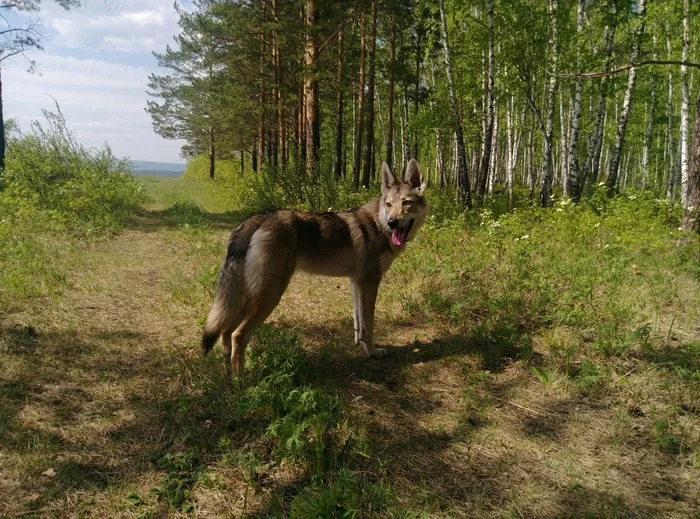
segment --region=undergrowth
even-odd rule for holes
[[[77,142],[58,106],[55,112],[44,110],[45,123],[34,121],[28,133],[22,133],[16,126],[7,139],[6,169],[0,172],[0,262],[4,265],[0,272],[0,307],[9,307],[26,298],[57,293],[65,283],[65,259],[77,240],[103,236],[120,228],[144,200],[141,186],[134,180],[128,161],[117,159],[107,145],[98,150],[86,148]]]
[[[480,209],[465,213],[450,192],[427,191],[432,211],[416,240],[391,268],[382,287],[383,334],[388,330],[430,330],[431,342],[390,346],[391,375],[355,379],[363,364],[349,363],[343,371],[313,352],[336,344],[336,322],[322,322],[322,337],[307,320],[289,327],[267,324],[258,328],[248,353],[246,386],[225,379],[218,354],[201,360],[194,341],[183,349],[161,344],[164,371],[148,375],[162,380],[147,418],[157,421],[160,435],[148,436],[150,468],[156,479],[111,483],[107,491],[119,504],[102,515],[152,516],[207,513],[209,493],[243,501],[237,511],[245,517],[325,517],[534,516],[545,489],[569,497],[585,485],[598,488],[600,475],[576,460],[570,470],[584,483],[549,480],[557,465],[549,456],[581,446],[563,430],[556,430],[556,418],[575,416],[581,406],[604,417],[600,452],[642,451],[655,469],[695,474],[700,470],[700,332],[700,240],[678,231],[680,211],[648,191],[608,197],[599,189],[577,206],[559,199],[552,209],[529,207],[519,193],[513,206],[500,194]],[[292,174],[240,172],[232,163],[221,163],[216,180],[207,179],[206,164],[196,159],[183,179],[148,182],[152,204],[178,255],[187,257],[187,267],[160,281],[169,299],[153,312],[171,319],[167,309],[177,306],[181,323],[190,331],[201,325],[211,300],[224,245],[213,231],[212,213],[223,213],[234,227],[234,211],[248,212],[282,206],[322,210],[356,206],[380,189],[358,192],[322,176],[308,186]],[[104,158],[88,164],[104,164],[97,181],[78,166],[47,187],[40,184],[57,168],[50,153],[31,175],[17,171],[18,154],[4,178],[1,258],[2,303],[46,293],[46,287],[66,284],[61,245],[118,228],[141,195],[132,180]],[[619,517],[635,507],[620,494],[556,505],[575,516]],[[512,403],[506,415],[534,411],[517,417],[516,433],[490,452],[481,444],[506,430],[498,405]],[[531,403],[517,403],[500,376],[513,365],[523,394],[534,395]],[[82,182],[113,195],[104,215],[96,196],[81,200]],[[453,473],[471,478],[466,502],[450,494],[461,482],[443,482]],[[652,495],[672,504],[688,502],[689,477],[675,494]],[[353,382],[368,399],[375,389],[388,399],[366,404],[345,389]],[[407,424],[425,436],[391,435],[392,425],[408,416]],[[447,377],[434,393],[449,395],[441,401],[424,384],[436,372]],[[452,412],[443,431],[429,421],[434,409]],[[41,131],[21,150],[41,150]],[[538,465],[531,451],[542,446],[546,463]],[[532,480],[540,483],[539,494],[521,489]],[[462,448],[451,458],[440,458],[457,444]],[[509,473],[524,477],[510,489]],[[541,407],[562,401],[565,411]],[[83,154],[67,154],[79,163]],[[425,408],[412,400],[426,398]]]

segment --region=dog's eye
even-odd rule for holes
[[[387,208],[391,208],[392,206],[392,204],[388,202],[385,203],[385,204]]]
[[[412,202],[411,200],[404,200],[403,202],[403,206],[407,207],[411,207],[410,206]]]

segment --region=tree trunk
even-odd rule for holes
[[[444,0],[440,0],[439,5],[441,20],[442,43],[444,51],[444,60],[448,84],[453,121],[455,129],[457,152],[459,183],[459,191],[462,197],[462,201],[467,208],[471,208],[471,191],[466,164],[466,156],[462,126],[458,102],[454,86],[454,82],[451,64],[446,15],[444,3]]]
[[[688,184],[689,162],[689,145],[688,141],[689,131],[689,112],[690,98],[688,80],[688,73],[687,66],[681,65],[681,95],[680,145],[681,194],[681,203],[684,210],[688,205],[688,194],[687,190]],[[683,33],[682,60],[687,61],[689,52],[689,0],[683,0]]]
[[[435,165],[436,174],[439,179],[440,188],[445,188],[445,175],[444,169],[445,169],[442,137],[440,128],[437,124],[434,129],[436,141],[436,167]],[[435,64],[431,57],[430,63],[431,77],[431,85],[434,91],[436,90],[435,71]],[[434,102],[432,96],[428,98],[431,111],[434,109]]]
[[[695,232],[700,234],[700,90],[696,102],[692,149],[689,163],[687,187],[687,203],[684,209],[682,227],[686,230]]]
[[[612,194],[616,189],[621,154],[625,136],[627,123],[631,105],[631,100],[636,82],[636,67],[632,67],[629,72],[626,92],[623,101],[623,105],[618,120],[615,143],[611,152],[610,163],[608,177],[606,184],[609,194]],[[641,19],[640,25],[636,32],[634,48],[632,58],[633,63],[637,60],[640,54],[641,41],[645,28],[644,18],[645,16],[645,6],[646,0],[639,0],[638,6]]]
[[[284,100],[282,92],[282,82],[281,59],[279,37],[279,18],[277,0],[273,0],[273,5],[275,21],[273,36],[274,43],[275,59],[274,63],[276,76],[275,80],[276,88],[277,120],[277,141],[278,145],[276,150],[279,154],[279,160],[282,171],[286,170],[288,158],[288,145],[287,128],[285,118]]]
[[[657,82],[657,75],[653,72],[651,75],[651,94],[650,105],[647,123],[645,130],[644,136],[641,167],[642,171],[642,188],[645,189],[649,186],[649,158],[653,133],[654,125],[656,114]],[[657,60],[656,49],[656,37],[653,38],[654,46],[653,60]]]
[[[518,159],[518,154],[520,143],[520,139],[521,129],[514,130],[515,95],[509,94],[506,100],[506,182],[509,200],[512,205],[514,192],[514,171],[516,163]]]
[[[544,157],[543,164],[543,183],[540,194],[540,205],[543,207],[548,207],[552,205],[552,162],[553,158],[552,147],[553,120],[555,95],[557,80],[557,70],[558,56],[557,52],[558,38],[558,24],[557,20],[558,0],[548,0],[548,8],[551,18],[551,31],[549,45],[551,54],[550,67],[551,75],[550,73],[546,97],[546,106],[543,136],[544,141],[543,148]]]
[[[572,106],[569,106],[569,110],[566,110],[564,103],[564,89],[560,83],[559,88],[559,104],[560,126],[560,174],[559,179],[563,192],[563,196],[569,197],[568,157],[569,151],[569,127],[567,121],[567,111],[571,111]],[[569,97],[571,97],[570,92],[569,93]],[[570,98],[570,105],[572,104]]]
[[[335,141],[334,168],[334,174],[335,178],[340,178],[342,174],[343,131],[343,41],[343,28],[341,27],[338,33],[338,56],[337,87],[336,114],[335,120],[336,122]]]
[[[401,119],[400,123],[401,127],[401,143],[402,161],[401,172],[405,171],[408,163],[409,157],[408,122],[409,118],[408,103],[408,98],[406,88],[403,89],[402,102]]]
[[[370,174],[373,169],[374,127],[375,68],[376,46],[377,10],[377,0],[371,0],[370,29],[369,53],[368,57],[369,61],[368,65],[367,84],[366,137],[364,163],[362,177],[362,186],[369,189]]]
[[[531,122],[528,137],[528,196],[530,201],[534,204],[535,188],[537,177],[535,166],[535,149],[534,136],[536,129],[536,115],[532,109],[531,111]]]
[[[494,44],[494,0],[487,0],[488,20],[488,56],[486,93],[485,120],[482,147],[482,154],[478,178],[478,183],[476,191],[476,200],[477,204],[481,203],[483,199],[489,174],[489,166],[491,162],[491,156],[494,127],[494,91],[495,69]]]
[[[673,202],[674,194],[676,167],[675,162],[675,152],[673,131],[674,121],[673,92],[673,78],[671,69],[668,70],[668,87],[667,110],[667,150],[669,162],[667,185],[667,196],[669,200]],[[670,60],[671,52],[671,41],[667,35],[667,53]]]
[[[361,13],[360,26],[360,61],[357,116],[353,171],[353,185],[356,190],[359,189],[362,152],[363,132],[364,110],[365,68],[366,54],[365,31],[365,16]]]
[[[317,46],[315,40],[315,32],[318,21],[318,9],[316,0],[306,0],[306,29],[305,62],[306,66],[305,75],[305,113],[306,153],[306,172],[307,178],[314,178],[318,164],[320,145],[319,108],[318,89],[318,84],[316,76]]]
[[[416,73],[414,87],[414,117],[417,118],[419,111],[420,81],[420,75],[422,59],[422,41],[424,30],[419,19],[416,25],[417,38],[416,40],[415,73]],[[418,134],[417,129],[414,128],[412,137],[413,143],[412,158],[418,159],[419,146],[418,141]]]
[[[577,78],[574,89],[574,96],[569,139],[568,162],[569,173],[568,184],[568,189],[569,195],[576,204],[580,200],[581,195],[579,183],[579,167],[577,155],[580,118],[581,114],[582,78]],[[577,34],[580,36],[583,30],[584,22],[584,14],[585,0],[578,0],[577,11]],[[576,55],[577,57],[577,69],[580,68],[580,47],[581,43],[577,43]]]
[[[209,134],[209,154],[208,152],[209,160],[209,177],[214,180],[215,174],[215,145],[214,140],[215,136],[214,129],[210,127],[208,132]]]
[[[390,169],[393,167],[394,119],[394,99],[395,89],[394,85],[396,50],[396,34],[395,19],[392,17],[390,32],[390,55],[388,84],[387,121],[386,162]]]
[[[259,82],[259,115],[257,133],[257,152],[260,170],[265,158],[265,132],[266,99],[265,90],[265,39],[263,31],[258,34],[259,42]],[[261,17],[265,19],[265,2],[261,0]]]
[[[600,82],[597,106],[595,114],[594,128],[592,136],[589,141],[586,160],[579,182],[579,191],[583,193],[583,188],[586,180],[590,176],[593,182],[597,181],[602,147],[606,114],[607,83],[608,78],[604,75]],[[610,69],[614,38],[616,30],[616,24],[605,26],[604,33],[604,61],[602,69],[603,73],[607,73]],[[614,2],[611,7],[614,15]]]
[[[3,104],[2,81],[1,75],[2,71],[0,66],[0,171],[4,171],[5,167],[6,142],[5,135]],[[4,189],[3,188],[2,184],[0,184],[0,190]]]
[[[274,84],[272,96],[272,102],[274,102],[276,122],[274,129],[272,131],[272,150],[271,154],[273,167],[277,167],[280,162],[280,156],[284,162],[283,154],[280,153],[280,147],[284,146],[283,141],[283,118],[281,88],[281,68],[279,38],[279,24],[277,0],[271,0],[272,20],[271,48],[272,56],[272,62],[274,73]]]
[[[493,196],[495,186],[497,179],[499,164],[499,119],[497,111],[494,116],[490,157],[491,157],[490,164],[487,170],[488,174],[487,191],[489,196]]]
[[[306,143],[305,122],[306,118],[305,113],[305,97],[304,82],[300,80],[299,84],[296,131],[297,135],[297,147],[298,153],[296,169],[299,176],[302,175],[306,165]]]

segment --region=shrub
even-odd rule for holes
[[[131,165],[126,159],[117,159],[106,144],[100,150],[87,148],[77,142],[73,133],[68,129],[64,116],[58,108],[56,112],[43,111],[46,121],[45,126],[35,120],[31,125],[31,133],[23,134],[17,130],[8,139],[6,168],[0,183],[4,189],[0,196],[4,206],[12,207],[19,205],[32,206],[66,229],[85,235],[101,233],[118,228],[143,199],[142,188],[133,178]]]

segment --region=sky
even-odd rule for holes
[[[70,129],[74,131],[79,142],[89,147],[101,147],[106,141],[117,156],[140,160],[183,162],[179,155],[183,141],[166,140],[153,132],[150,115],[144,110],[148,99],[146,89],[149,73],[168,73],[158,67],[151,51],[162,51],[178,32],[177,17],[172,0],[123,0],[117,1],[83,0],[82,6],[66,11],[51,0],[44,0],[39,17],[44,30],[43,50],[33,50],[27,56],[36,62],[36,73],[27,73],[27,59],[15,56],[10,63],[3,63],[2,88],[5,118],[16,118],[22,129],[28,130],[31,120],[42,119],[42,109],[54,109],[54,98],[58,103]]]

